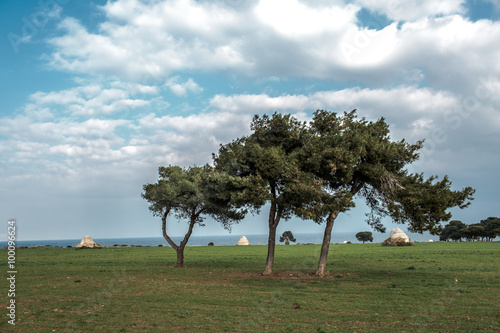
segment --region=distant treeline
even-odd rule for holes
[[[447,241],[451,240],[456,241],[460,241],[464,240],[469,241],[491,241],[500,235],[500,218],[496,217],[489,217],[479,223],[477,223],[468,225],[460,221],[456,220],[450,221],[443,229],[440,236],[440,241]]]

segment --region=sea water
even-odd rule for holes
[[[148,246],[169,245],[163,237],[149,237],[147,238],[92,238],[95,242],[104,246],[122,245],[143,246]],[[242,235],[238,234],[228,234],[230,235],[198,236],[191,236],[188,242],[187,246],[205,246],[212,242],[216,246],[227,246],[236,244]],[[20,240],[16,241],[16,246],[34,246],[45,245],[61,247],[75,246],[80,243],[81,239],[68,239],[64,240],[30,240],[24,241]],[[294,235],[297,243],[308,244],[308,243],[317,244],[322,244],[323,233],[312,234],[303,233]],[[355,233],[347,233],[333,233],[331,243],[342,243],[347,241],[354,243],[359,243],[355,237]],[[256,235],[245,235],[251,245],[268,244],[268,234],[258,234]],[[407,233],[412,241],[425,242],[430,240],[437,241],[440,237],[427,234]],[[382,233],[373,232],[374,243],[380,243],[388,237],[388,233]],[[183,238],[183,236],[173,236],[172,239],[178,245]],[[7,241],[0,242],[0,247],[7,246]],[[276,244],[280,244],[278,235],[276,240]]]

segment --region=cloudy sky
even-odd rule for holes
[[[149,213],[147,203],[140,196],[143,184],[157,181],[157,166],[173,164],[185,166],[207,164],[220,144],[250,133],[249,124],[253,114],[290,113],[306,121],[317,108],[340,112],[358,109],[359,115],[371,120],[386,117],[394,140],[405,138],[411,142],[425,138],[427,143],[419,161],[409,168],[429,175],[449,175],[456,190],[470,185],[478,190],[471,208],[452,211],[454,218],[472,224],[490,216],[499,216],[500,76],[500,4],[495,0],[309,0],[221,0],[215,1],[173,0],[117,0],[113,1],[39,0],[0,2],[0,100],[0,220],[7,222],[11,218],[17,219],[19,239],[76,239],[88,234],[95,238],[161,236],[160,220]],[[370,230],[363,221],[366,210],[361,200],[353,211],[338,218],[334,232]],[[259,216],[250,216],[233,230],[234,235],[267,233],[267,209]],[[279,231],[322,232],[323,227],[308,221],[295,220],[282,223]],[[228,232],[212,221],[194,234],[224,234]],[[173,235],[183,234],[186,225],[174,221],[168,228]]]

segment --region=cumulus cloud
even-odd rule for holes
[[[53,67],[71,72],[113,76],[156,84],[167,81],[172,93],[182,96],[200,89],[194,81],[179,82],[176,74],[185,70],[226,71],[252,76],[306,77],[310,78],[348,81],[354,77],[365,85],[372,86],[394,82],[409,84],[424,83],[438,89],[449,88],[464,91],[472,88],[467,83],[478,77],[493,74],[500,78],[500,69],[497,61],[499,54],[500,23],[486,20],[472,22],[460,15],[463,11],[463,0],[429,1],[384,1],[358,0],[353,4],[295,1],[286,1],[286,6],[279,1],[259,0],[249,6],[231,7],[219,2],[184,0],[160,1],[148,3],[137,0],[107,2],[101,9],[106,19],[95,32],[90,32],[77,20],[68,18],[61,23],[62,35],[50,40],[54,49],[50,62]],[[361,8],[377,11],[402,24],[394,23],[377,30],[360,26],[356,16]]]
[[[166,82],[166,85],[176,96],[181,97],[185,97],[188,93],[189,92],[195,93],[199,93],[203,91],[203,87],[202,89],[194,80],[190,78],[186,81],[182,83],[179,83],[180,78],[179,76],[175,76],[171,78]]]
[[[295,0],[262,0],[256,6],[254,10],[257,18],[264,26],[268,26],[284,37],[295,39],[304,39],[319,34],[330,32],[334,33],[349,28],[356,19],[356,13],[360,8],[352,5],[343,6],[333,5],[317,7],[311,7],[306,3]]]
[[[124,109],[135,109],[150,104],[149,100],[131,98],[135,95],[156,95],[159,91],[158,87],[131,83],[125,83],[114,81],[114,82],[103,84],[96,83],[87,85],[83,85],[68,89],[49,93],[41,92],[34,93],[30,97],[31,101],[38,107],[47,106],[60,107],[65,111],[74,115],[87,116],[91,116],[111,114]]]
[[[56,49],[52,57],[51,64],[55,67],[73,72],[117,75],[124,78],[161,80],[173,71],[187,69],[212,68],[218,69],[244,65],[238,48],[244,42],[231,36],[242,29],[237,27],[241,24],[235,12],[216,5],[191,1],[167,1],[148,4],[135,0],[122,1],[109,2],[102,8],[108,20],[101,25],[99,33],[90,33],[76,19],[68,18],[61,23],[60,28],[66,33],[62,36],[52,39],[51,43]]]
[[[273,97],[266,94],[252,95],[235,95],[231,96],[217,95],[212,98],[210,102],[211,107],[221,110],[233,112],[250,112],[254,110],[258,112],[266,112],[273,110],[285,112],[322,109],[329,108],[334,110],[347,111],[359,107],[364,113],[379,112],[385,109],[384,113],[399,112],[404,109],[405,117],[411,114],[424,115],[432,110],[440,110],[452,108],[456,103],[456,97],[449,93],[440,91],[434,91],[428,88],[420,88],[413,86],[402,86],[391,89],[348,88],[336,91],[319,91],[306,95],[284,95]]]
[[[426,140],[419,164],[421,166],[425,163],[426,168],[435,172],[442,170],[444,153],[448,161],[463,163],[463,155],[459,153],[473,149],[479,140],[483,151],[494,151],[500,142],[500,137],[497,133],[500,123],[500,104],[493,92],[498,90],[492,82],[484,82],[485,85],[474,94],[465,98],[459,94],[414,86],[402,86],[390,89],[349,88],[336,91],[319,91],[306,95],[292,95],[270,96],[265,94],[251,95],[214,96],[209,103],[211,107],[218,110],[235,114],[270,113],[276,111],[293,114],[301,120],[308,120],[312,111],[319,109],[325,109],[340,113],[358,108],[358,116],[373,120],[384,117],[391,127],[391,134],[394,140],[406,139],[413,143],[422,139]],[[477,133],[484,135],[484,141],[478,138]],[[309,111],[309,117],[304,117],[303,111]],[[486,84],[491,84],[488,91]]]

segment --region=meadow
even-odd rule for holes
[[[187,247],[185,253],[185,268],[175,268],[175,251],[170,248],[148,247],[122,248],[107,248],[99,250],[79,250],[62,248],[18,249],[16,256],[16,326],[9,325],[6,314],[8,282],[5,278],[0,281],[2,315],[0,332],[305,332],[499,332],[500,325],[500,242],[469,242],[465,243],[419,243],[410,247],[383,247],[379,244],[359,244],[331,245],[326,277],[313,276],[319,256],[320,245],[277,245],[273,276],[261,276],[267,251],[267,246],[245,246]],[[6,249],[2,251],[4,276],[8,270]]]

